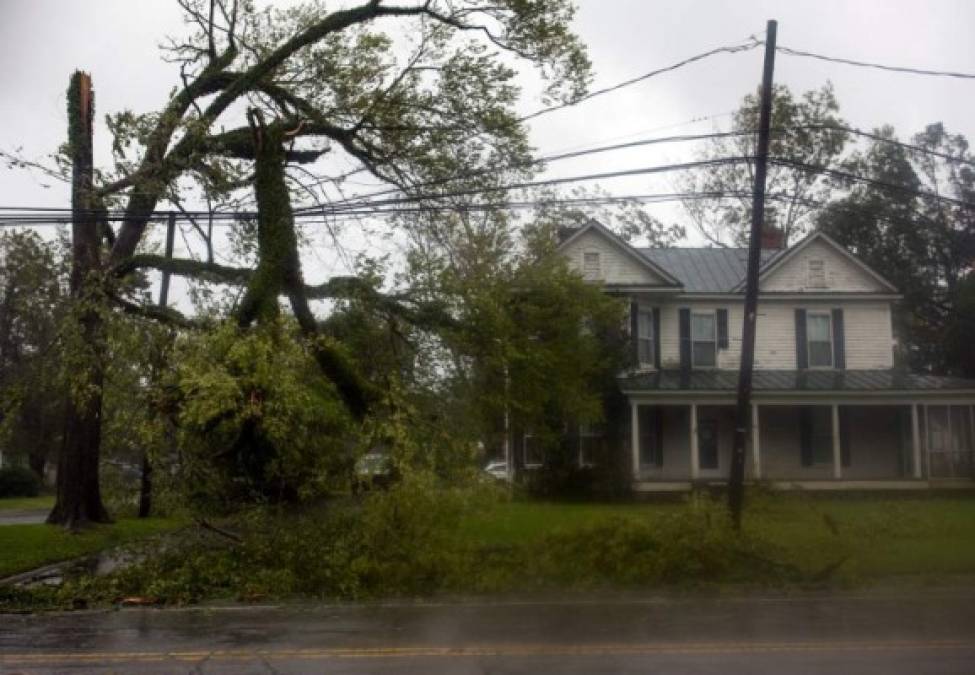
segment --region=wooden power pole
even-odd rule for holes
[[[747,264],[743,327],[735,420],[735,427],[729,483],[729,508],[735,529],[740,528],[744,496],[744,478],[746,445],[750,423],[750,413],[752,388],[761,243],[764,220],[765,193],[772,101],[773,74],[776,45],[777,21],[769,20],[767,24],[754,183],[752,213]]]

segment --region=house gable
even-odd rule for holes
[[[675,287],[681,285],[674,277],[641,255],[634,249],[593,219],[561,244],[558,251],[568,260],[570,267],[591,280],[597,280],[607,285],[626,285]],[[595,277],[592,272],[597,271],[598,265],[598,273]]]
[[[821,233],[814,233],[772,260],[760,276],[760,288],[761,292],[840,293],[896,293],[897,289],[831,238]]]

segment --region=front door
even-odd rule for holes
[[[719,470],[718,435],[718,429],[717,420],[711,419],[698,421],[698,428],[699,462],[699,468],[702,472],[707,471],[713,472]]]

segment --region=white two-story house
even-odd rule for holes
[[[900,296],[897,289],[828,236],[817,232],[788,248],[777,248],[774,232],[763,240],[749,447],[746,476],[780,485],[820,488],[908,488],[938,485],[975,485],[973,469],[975,442],[975,381],[917,374],[895,368],[892,311]],[[683,490],[698,482],[721,482],[729,476],[743,316],[746,249],[718,248],[641,249],[630,246],[594,220],[562,240],[559,250],[585,278],[630,301],[630,333],[637,367],[619,377],[618,383],[630,406],[623,443],[635,490]]]

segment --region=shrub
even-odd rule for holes
[[[27,467],[12,467],[0,468],[0,498],[11,497],[33,497],[39,495],[40,485],[40,480],[36,474]]]

